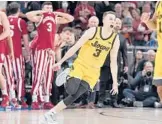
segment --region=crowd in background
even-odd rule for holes
[[[122,27],[119,32],[122,36],[126,45],[124,48],[129,55],[129,51],[126,47],[134,46],[133,53],[125,58],[123,56],[124,52],[121,52],[122,55],[119,58],[120,62],[117,64],[121,66],[120,67],[118,76],[119,84],[119,95],[113,96],[109,93],[112,84],[112,80],[111,76],[102,75],[98,84],[95,88],[94,92],[89,92],[85,94],[79,99],[75,103],[72,107],[88,107],[92,108],[97,107],[101,108],[109,105],[115,107],[129,106],[144,107],[158,107],[158,101],[159,101],[156,89],[156,87],[152,85],[153,72],[154,68],[154,63],[156,51],[152,50],[151,47],[158,47],[156,32],[149,29],[145,24],[141,24],[141,20],[140,19],[143,12],[150,13],[151,17],[153,15],[155,8],[155,2],[147,1],[143,2],[143,1],[120,2],[116,1],[115,2],[101,1],[92,2],[84,1],[79,2],[73,1],[66,2],[66,1],[60,2],[52,1],[53,5],[54,11],[69,13],[75,17],[75,19],[72,23],[68,24],[61,25],[57,25],[57,32],[60,33],[66,27],[71,27],[74,29],[76,42],[79,39],[86,29],[93,26],[102,26],[102,16],[105,11],[114,11],[117,17],[122,20]],[[43,2],[35,1],[30,2],[28,1],[19,1],[21,8],[21,17],[27,22],[27,26],[29,37],[29,41],[33,40],[37,33],[35,25],[31,22],[27,20],[25,13],[34,10],[40,10]],[[53,83],[51,101],[55,104],[66,96],[63,86],[58,87]],[[31,82],[31,70],[30,63],[26,63],[26,91],[30,90]],[[77,55],[70,60],[63,64],[61,71],[70,66]],[[62,57],[69,48],[70,47],[64,47],[62,50]],[[137,46],[150,47],[149,49],[135,49],[139,47]],[[30,96],[27,92],[28,103],[30,104]],[[102,69],[106,71],[106,66]],[[55,74],[54,78],[54,82],[57,74]],[[10,3],[11,2],[7,2],[6,5]],[[101,83],[105,81],[107,83]],[[107,72],[110,73],[109,69]]]

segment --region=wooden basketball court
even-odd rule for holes
[[[132,108],[116,109],[112,108],[109,108],[105,109],[93,109],[95,110],[87,109],[69,109],[65,110],[59,114],[58,115],[59,124],[162,124],[162,110],[160,109],[154,109]],[[35,110],[27,111],[29,110],[25,110],[23,111],[16,111],[0,112],[0,124],[40,124],[40,116],[47,111],[39,110]]]

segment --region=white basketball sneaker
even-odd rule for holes
[[[44,116],[40,118],[41,122],[41,124],[58,124],[58,123],[56,119],[56,114],[51,112],[47,112],[49,113],[44,114]]]

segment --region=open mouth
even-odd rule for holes
[[[110,24],[110,28],[113,28],[115,26],[111,25]]]

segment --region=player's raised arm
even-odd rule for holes
[[[27,18],[31,21],[34,22],[38,23],[39,22],[40,22],[42,14],[46,12],[42,10],[36,10],[38,11],[33,11],[26,13]]]
[[[96,28],[92,27],[94,28],[91,28],[86,31],[85,32],[82,36],[73,47],[70,48],[62,59],[58,62],[60,65],[65,61],[75,54],[80,48],[81,47],[88,41],[86,40],[89,40],[95,33]],[[54,66],[55,68],[55,65]]]
[[[0,35],[0,41],[6,38],[10,35],[10,25],[7,17],[5,13],[4,12],[0,12],[0,19],[3,26],[4,30]]]
[[[57,16],[56,19],[56,23],[59,24],[64,24],[72,22],[74,19],[75,18],[71,15],[66,13],[59,12],[55,12],[53,13]]]
[[[114,40],[114,44],[113,47],[110,52],[110,65],[111,71],[113,82],[113,90],[115,91],[112,91],[116,93],[114,93],[115,95],[118,91],[118,87],[117,74],[118,70],[117,61],[118,52],[120,44],[119,37],[117,34],[115,41]]]

